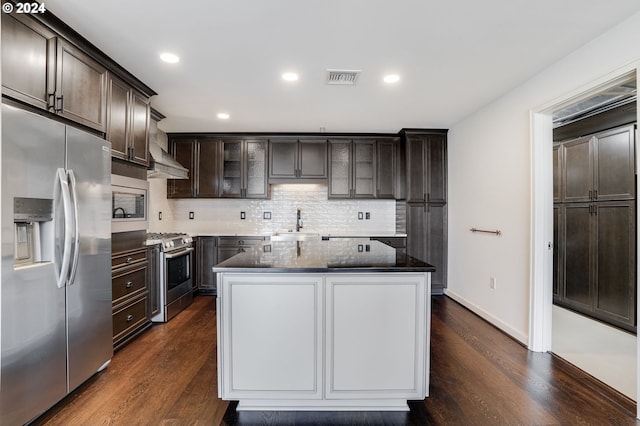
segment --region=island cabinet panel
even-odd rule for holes
[[[417,337],[425,334],[428,321],[425,310],[426,287],[424,276],[404,277],[389,277],[377,275],[349,276],[339,275],[327,277],[326,354],[327,364],[325,385],[326,399],[345,399],[370,398],[373,394],[378,398],[393,398],[422,399],[425,395],[425,357],[425,348]]]
[[[222,399],[239,400],[237,410],[408,410],[407,399],[421,399],[429,395],[430,273],[421,272],[335,272],[316,273],[290,272],[248,272],[218,272],[219,290],[217,299],[218,343],[218,392]]]
[[[225,364],[223,383],[225,397],[232,399],[255,398],[286,398],[319,399],[322,394],[322,277],[295,275],[266,277],[258,275],[234,275],[223,281],[222,298],[224,316],[221,317],[223,357],[221,364]]]

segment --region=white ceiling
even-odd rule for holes
[[[223,0],[45,0],[48,9],[160,94],[152,99],[152,105],[168,117],[159,126],[167,131],[275,131],[318,132],[322,126],[329,132],[395,132],[404,127],[447,128],[639,10],[639,0]],[[329,86],[325,82],[327,68],[362,70],[356,86]],[[182,57],[176,66],[159,61],[159,53],[168,50]],[[383,75],[390,72],[401,74],[401,81],[392,87],[381,82]],[[301,78],[295,83],[284,82],[279,75],[290,70],[298,72]],[[216,119],[216,113],[225,111],[232,116],[227,122]]]

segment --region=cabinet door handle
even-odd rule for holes
[[[588,191],[588,196],[589,200],[592,200],[593,198],[593,191],[591,190]]]
[[[132,287],[133,286],[133,282],[129,281],[125,284],[126,289],[127,288],[128,289]]]
[[[427,193],[426,196],[426,201],[429,202],[430,202],[430,193]]]
[[[47,110],[55,110],[55,101],[56,103],[55,93],[50,93],[48,94],[47,105]]]
[[[427,197],[426,193],[423,193],[423,202],[426,202],[427,198]]]
[[[594,200],[597,200],[598,196],[598,191],[596,190],[593,191]]]
[[[127,257],[125,261],[126,263],[130,263],[134,260],[130,257]]]
[[[128,314],[126,318],[126,321],[129,322],[133,320],[134,319],[134,315],[130,314]]]
[[[58,113],[63,113],[64,111],[64,99],[62,94],[61,96],[57,97],[56,98],[56,103],[55,112]]]

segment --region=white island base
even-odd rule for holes
[[[430,285],[429,272],[323,273],[256,273],[240,272],[218,272],[217,318],[218,324],[218,393],[222,399],[239,401],[237,410],[354,411],[408,411],[407,400],[423,400],[429,393]]]

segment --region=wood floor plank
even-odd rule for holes
[[[587,374],[548,353],[534,353],[457,303],[443,296],[433,297],[430,397],[422,401],[409,401],[410,412],[236,412],[236,402],[221,401],[217,396],[215,297],[199,296],[189,308],[166,324],[156,324],[138,338],[117,352],[109,366],[35,421],[34,425],[50,426],[121,425],[201,426],[218,425],[383,425],[387,426],[424,425],[640,425],[635,418],[635,404]]]

